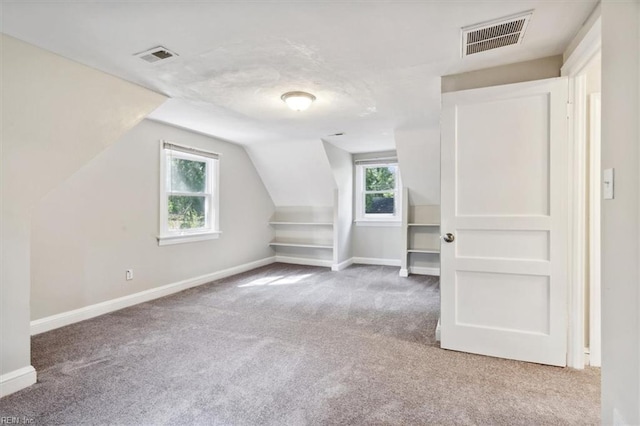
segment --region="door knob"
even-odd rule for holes
[[[454,242],[455,238],[454,234],[450,233],[446,233],[443,237],[444,241],[448,243],[450,243]]]

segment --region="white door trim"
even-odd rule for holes
[[[587,122],[586,99],[586,78],[584,74],[585,69],[601,49],[601,19],[599,16],[561,68],[561,75],[569,77],[569,103],[568,107],[569,131],[568,139],[569,145],[569,180],[572,184],[569,189],[569,248],[568,254],[569,268],[569,309],[567,366],[581,369],[585,366],[584,339],[585,321],[584,317],[585,297],[586,227],[586,130]]]
[[[568,321],[568,331],[567,366],[580,369],[584,368],[585,360],[584,350],[585,344],[584,333],[585,327],[585,283],[586,251],[586,75],[578,75],[569,79],[568,131],[569,157],[568,165],[569,183],[569,193],[568,220],[569,226],[568,279],[569,283],[568,290],[569,304]]]
[[[598,17],[584,37],[564,63],[561,69],[561,76],[566,76],[570,77],[578,74],[586,68],[586,67],[601,49],[601,17]]]
[[[601,185],[601,97],[599,92],[589,95],[590,135],[590,213],[589,228],[590,232],[589,245],[589,308],[589,354],[589,365],[600,367],[601,363]]]

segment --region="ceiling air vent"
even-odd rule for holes
[[[528,24],[534,10],[526,12],[492,21],[465,27],[462,28],[462,55],[463,57],[493,49],[521,43]]]
[[[156,63],[161,61],[165,62],[173,59],[179,55],[161,46],[159,46],[149,50],[135,54],[134,56],[138,57],[149,63]]]

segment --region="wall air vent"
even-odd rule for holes
[[[135,54],[134,56],[138,57],[149,63],[166,62],[174,59],[179,55],[161,46],[160,46]]]
[[[462,57],[463,57],[506,46],[520,44],[522,41],[530,19],[534,10],[529,11],[488,22],[465,27],[462,28]]]

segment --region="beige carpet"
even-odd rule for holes
[[[23,416],[39,424],[89,424],[326,425],[384,425],[439,424],[524,425],[599,424],[599,369],[570,370],[441,350],[433,339],[439,304],[438,280],[431,277],[398,278],[396,267],[354,266],[337,273],[321,268],[275,264],[257,270],[33,337],[33,363],[40,379],[36,385],[0,400],[0,416]]]

